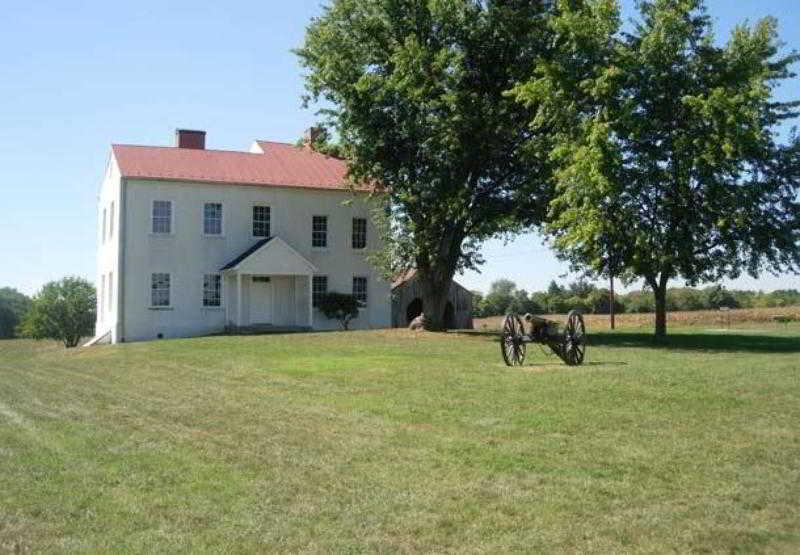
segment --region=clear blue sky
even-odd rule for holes
[[[0,219],[0,286],[12,286],[31,294],[45,282],[69,274],[95,278],[96,196],[111,142],[170,145],[175,127],[207,129],[209,148],[246,149],[254,138],[294,141],[314,120],[314,112],[301,109],[302,82],[297,62],[290,49],[300,44],[308,19],[319,12],[320,0],[217,2],[140,0],[136,2],[54,1],[14,2],[6,4],[0,33],[0,186],[3,209]],[[507,276],[529,290],[541,289],[566,271],[534,235],[526,235],[505,246],[502,241],[489,241],[484,250],[487,261],[481,274],[470,273],[457,279],[470,288],[486,289],[492,280]],[[709,1],[709,8],[721,37],[738,21],[772,15],[779,17],[782,38],[791,48],[800,48],[800,14],[796,0]],[[733,285],[758,288],[800,287],[798,276],[741,280]],[[800,97],[800,86],[794,82],[782,95]]]

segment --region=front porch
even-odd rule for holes
[[[280,238],[274,237],[261,240],[222,268],[224,287],[227,293],[226,312],[226,329],[235,331],[281,329],[296,331],[313,329],[312,278],[316,268]]]

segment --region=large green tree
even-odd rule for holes
[[[518,83],[529,79],[536,66],[549,58],[560,31],[546,22],[559,10],[575,13],[592,10],[596,3],[571,2],[555,8],[550,1],[422,0],[333,0],[308,27],[303,46],[297,52],[306,71],[307,100],[321,103],[326,124],[336,131],[349,158],[352,178],[382,185],[390,198],[395,261],[418,269],[427,328],[442,329],[448,288],[455,272],[480,263],[477,246],[484,238],[541,220],[547,204],[550,172],[544,144],[550,135],[548,122],[536,122],[537,102],[519,103],[507,93]]]
[[[691,284],[766,271],[797,271],[800,266],[800,209],[798,189],[800,143],[794,135],[781,142],[782,122],[796,116],[797,102],[776,102],[774,92],[779,83],[793,76],[789,66],[798,59],[795,54],[781,55],[774,18],[736,27],[725,45],[717,45],[702,0],[656,0],[639,2],[640,16],[628,33],[596,27],[589,32],[601,32],[589,41],[597,47],[595,58],[607,60],[582,76],[570,69],[568,56],[538,72],[535,78],[515,89],[516,97],[527,106],[541,106],[536,118],[553,121],[557,130],[551,158],[557,167],[558,190],[551,206],[547,229],[557,250],[575,264],[605,274],[610,254],[617,265],[616,273],[643,279],[655,294],[656,337],[666,335],[666,292],[669,279],[682,278]],[[576,39],[561,44],[565,54],[578,45],[587,28],[566,17],[551,23],[573,31]]]

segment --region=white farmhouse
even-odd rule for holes
[[[338,322],[327,319],[314,305],[327,290],[354,294],[363,306],[353,324],[355,328],[382,328],[391,326],[390,284],[383,280],[365,259],[367,252],[379,246],[379,238],[371,225],[368,191],[354,192],[346,183],[346,163],[314,151],[311,147],[256,140],[249,152],[205,150],[205,131],[177,130],[175,147],[113,145],[99,197],[98,299],[95,341],[119,342],[199,335],[247,328],[336,329]]]

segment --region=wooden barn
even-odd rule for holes
[[[392,327],[407,327],[411,321],[423,312],[423,304],[421,292],[416,275],[416,270],[412,269],[396,277],[392,284]],[[445,324],[448,329],[473,329],[472,312],[472,297],[471,292],[456,282],[452,280],[448,298],[445,316]]]

